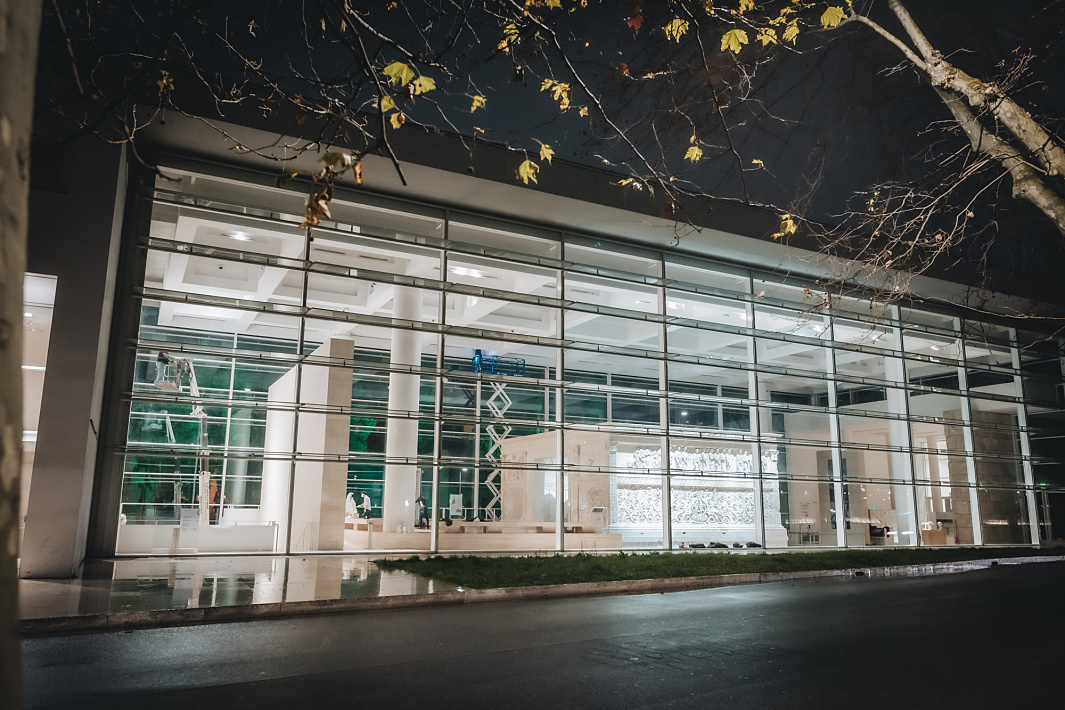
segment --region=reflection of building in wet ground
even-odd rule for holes
[[[72,580],[24,580],[20,582],[20,615],[23,619],[61,617],[122,611],[142,611],[248,605],[350,598],[426,594],[454,590],[456,586],[402,572],[381,571],[366,557],[354,556],[260,557],[256,556],[173,559],[123,559],[88,562],[81,578]]]

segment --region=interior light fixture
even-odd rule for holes
[[[24,317],[28,317],[26,318],[32,317],[32,313],[30,312],[24,312]]]
[[[235,240],[242,241],[250,241],[251,237],[245,232],[235,231],[228,234],[229,237]]]
[[[474,278],[485,278],[484,272],[479,270],[460,266],[455,266],[448,269],[453,273],[459,276],[468,276]]]
[[[46,371],[46,366],[22,365],[21,369],[25,370],[38,371]]]

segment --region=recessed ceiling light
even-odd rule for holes
[[[230,238],[240,241],[250,241],[251,237],[245,232],[236,231],[228,234]]]
[[[32,313],[30,312],[24,312],[24,317],[28,317],[26,318],[32,317]]]

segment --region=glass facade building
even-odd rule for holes
[[[328,222],[302,229],[304,193],[189,172],[169,171],[137,205],[128,307],[137,313],[120,339],[129,352],[121,396],[129,424],[105,461],[117,481],[117,554],[286,553],[374,550],[452,551],[673,549],[694,546],[787,548],[1038,544],[1048,508],[1038,473],[1058,465],[1038,451],[1041,419],[1061,410],[1061,345],[1041,336],[940,312],[819,293],[812,282],[661,248],[498,219],[439,206],[337,191]]]

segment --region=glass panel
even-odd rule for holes
[[[219,209],[238,210],[243,214],[268,214],[272,211],[283,211],[290,214],[290,221],[299,222],[303,215],[306,195],[295,191],[271,188],[197,174],[190,174],[167,167],[164,175],[156,176],[155,187],[165,194],[177,194],[199,199],[201,204]],[[157,205],[157,211],[165,205]]]
[[[447,281],[454,283],[495,291],[503,291],[521,295],[542,296],[552,298],[557,297],[557,274],[555,270],[501,260],[452,252],[449,256],[447,268]]]
[[[796,407],[764,407],[759,410],[762,419],[761,432],[763,439],[770,438],[775,434],[790,440],[817,442],[831,442],[831,415],[823,411],[801,409]]]
[[[714,288],[743,293],[749,292],[749,274],[743,269],[735,269],[736,273],[730,273],[725,268],[715,269],[709,266],[705,268],[699,265],[669,261],[665,266],[666,278],[697,286]]]
[[[645,313],[659,313],[660,309],[657,287],[596,276],[581,274],[567,274],[565,281],[565,298],[576,302],[609,308],[620,309]],[[570,315],[588,316],[582,312]]]
[[[900,448],[908,446],[908,440],[907,424],[905,420],[885,419],[844,415],[842,411],[839,418],[840,426],[840,441],[844,443],[869,445],[879,447],[895,447]]]
[[[57,281],[54,277],[25,273],[23,280],[23,311],[21,367],[23,400],[22,419],[22,451],[18,524],[20,550],[25,523],[38,431],[46,372]]]
[[[673,476],[670,480],[672,538],[674,545],[679,548],[704,547],[722,547],[737,548],[762,547],[757,541],[760,537],[756,517],[755,492],[757,480],[716,477]]]
[[[875,353],[836,349],[835,354],[836,372],[841,375],[897,382],[903,379],[901,359]],[[837,320],[834,328],[835,340],[856,345],[867,345],[891,349],[895,347],[894,338],[890,330],[853,322]]]
[[[917,534],[913,511],[913,486],[899,484],[891,485],[866,482],[852,482],[844,485],[847,490],[849,506],[846,539],[848,547],[875,546],[911,546],[917,544]]]
[[[418,237],[427,237],[434,241],[442,239],[444,232],[443,210],[412,203],[393,201],[378,197],[374,198],[375,204],[362,204],[348,200],[344,191],[338,189],[330,206],[331,218],[322,223],[335,225],[341,230],[378,236],[401,242],[425,241]],[[314,230],[317,238],[319,230]]]
[[[570,423],[590,424],[633,423],[658,426],[661,414],[659,387],[661,362],[649,359],[626,357],[612,354],[575,351],[565,351],[566,368],[565,379],[578,385],[566,389],[566,421]]]
[[[798,547],[837,546],[837,536],[834,528],[832,484],[827,481],[794,479],[782,476],[763,479],[763,506],[765,521],[766,546],[771,548]],[[795,456],[799,462],[803,456]]]
[[[668,351],[672,353],[739,362],[748,362],[750,358],[750,337],[704,329],[674,326],[670,326],[667,332]]]
[[[756,278],[754,280],[754,292],[761,298],[777,299],[799,305],[801,309],[810,311],[823,309],[829,300],[827,294],[809,287],[783,283],[779,281],[779,277]]]
[[[518,233],[516,225],[503,224],[493,225],[485,225],[466,223],[452,219],[448,225],[448,240],[465,244],[487,247],[494,251],[499,250],[538,257],[557,259],[560,253],[560,242],[553,239]],[[458,218],[463,219],[465,214]]]
[[[879,318],[891,318],[891,304],[837,295],[831,296],[831,307],[835,310],[848,312],[861,316]]]
[[[974,459],[977,482],[982,485],[1004,485],[1009,486],[1024,485],[1024,476],[1022,463],[1019,459],[997,458],[987,458],[978,456]]]
[[[666,290],[667,312],[669,316],[697,321],[703,323],[713,323],[736,327],[748,327],[747,305],[742,302],[707,296],[686,293],[672,289]]]
[[[580,246],[572,244],[566,244],[564,255],[567,261],[583,266],[601,267],[610,271],[621,272],[641,277],[656,277],[660,275],[660,262],[657,256],[652,256],[646,253],[640,255],[636,250],[613,243],[605,242],[594,242],[594,246]]]
[[[556,318],[558,313],[556,309],[481,296],[450,294],[447,298],[447,308],[446,323],[450,326],[469,327],[500,334],[513,333],[533,336],[554,337],[557,332]]]
[[[949,477],[944,470],[941,482],[937,485],[920,485],[916,486],[919,526],[920,544],[926,546],[965,544],[959,539],[956,519],[956,503],[961,502],[965,511],[969,510],[969,489],[965,487],[951,487]],[[965,516],[961,522],[965,524],[964,534],[969,538],[968,543],[972,543],[971,530],[971,516]]]
[[[904,308],[900,308],[900,319],[902,322],[929,326],[950,331],[954,331],[954,325],[955,317],[951,315],[932,312],[918,309]]]
[[[1029,544],[1031,540],[1031,529],[1028,513],[1027,496],[1026,491],[991,488],[980,488],[978,492],[983,540],[984,545],[1009,544]]]
[[[360,276],[372,282],[375,274],[403,275],[431,279],[439,279],[440,250],[397,241],[393,239],[385,240],[315,229],[311,249],[312,268],[327,270],[347,276]]]
[[[897,347],[892,329],[863,322],[834,318],[833,323],[833,335],[836,342],[844,343],[861,346],[870,346],[894,351]],[[837,360],[841,354],[837,351]]]
[[[957,339],[927,333],[915,330],[904,330],[903,335],[904,346],[906,352],[935,358],[943,358],[955,361],[960,361],[960,345]],[[916,374],[913,369],[920,366],[915,362],[907,363],[911,377]]]
[[[565,333],[566,339],[573,340],[592,345],[600,345],[642,350],[659,350],[659,336],[660,326],[653,322],[579,312],[567,311],[565,315],[566,328]]]
[[[818,339],[828,337],[828,326],[824,316],[817,314],[771,307],[755,305],[755,325],[759,330]]]
[[[949,540],[933,544],[974,544],[972,504],[970,493],[967,457],[947,454],[943,448],[939,452],[919,452],[914,454],[915,478],[919,481],[929,481],[931,486],[919,487],[919,495],[923,496],[919,509],[923,543],[927,544],[923,530],[942,530]],[[929,539],[939,539],[940,535],[931,535]],[[950,537],[955,541],[949,542]]]
[[[807,378],[773,373],[759,373],[757,377],[760,393],[759,400],[791,404],[826,407],[830,405],[828,397],[828,379]]]
[[[1033,334],[1022,333],[1018,336],[1024,339],[1019,351],[1024,395],[1027,401],[1036,402],[1056,408],[1062,408],[1062,360],[1056,342],[1046,340],[1045,336],[1037,337]],[[1024,340],[1028,340],[1030,344],[1024,344]]]

